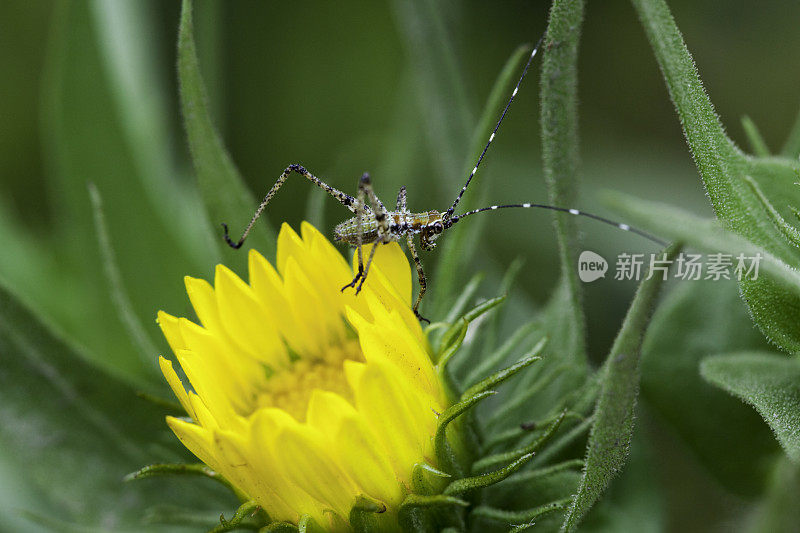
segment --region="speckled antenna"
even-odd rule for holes
[[[357,197],[353,197],[328,185],[300,165],[294,164],[286,168],[264,198],[238,241],[232,241],[228,233],[228,226],[223,223],[225,241],[233,248],[240,248],[257,220],[279,189],[292,173],[301,175],[325,191],[356,215],[337,225],[334,230],[334,239],[355,246],[358,260],[358,270],[352,281],[340,289],[354,288],[359,293],[367,276],[378,244],[386,244],[404,239],[416,265],[420,289],[413,307],[414,314],[421,320],[426,320],[419,315],[418,309],[427,286],[426,277],[413,239],[413,235],[419,235],[419,242],[422,250],[432,250],[436,244],[436,240],[443,231],[466,217],[482,212],[510,208],[539,208],[587,217],[626,231],[633,232],[659,244],[663,242],[636,228],[576,209],[533,203],[494,205],[455,215],[455,210],[468,188],[496,135],[544,39],[544,34],[533,49],[509,99],[465,183],[451,206],[445,211],[410,212],[406,206],[406,187],[400,187],[394,211],[388,210],[373,191],[369,174],[364,173],[359,181]],[[371,243],[376,244],[371,250],[368,258],[364,261],[362,246]]]

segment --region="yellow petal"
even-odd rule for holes
[[[313,343],[311,350],[311,354],[319,354],[329,345],[344,338],[345,334],[345,329],[338,310],[326,306],[315,287],[306,276],[298,262],[294,257],[289,257],[284,268],[284,285],[293,315],[298,324],[302,324],[305,331],[305,337],[309,343]]]
[[[252,420],[251,435],[252,448],[255,452],[253,461],[264,474],[264,478],[275,486],[280,488],[280,496],[295,513],[294,517],[275,517],[297,522],[300,513],[309,513],[319,524],[324,524],[326,520],[325,516],[326,506],[309,494],[308,488],[297,484],[291,477],[290,471],[294,466],[279,459],[274,453],[274,448],[281,443],[276,443],[276,439],[282,429],[295,423],[291,416],[279,409],[268,408],[257,411]]]
[[[163,357],[159,357],[159,364],[162,372],[170,387],[184,409],[194,420],[198,420],[191,405],[186,391],[174,369],[171,361]]]
[[[207,430],[197,425],[175,417],[168,416],[166,419],[168,425],[172,430],[184,446],[202,461],[214,470],[218,472],[222,472],[220,465],[215,452],[211,433]]]
[[[386,456],[380,452],[380,445],[373,433],[359,414],[347,401],[337,394],[317,389],[313,391],[309,404],[307,419],[308,425],[317,429],[325,438],[325,446],[331,450],[336,460],[346,472],[348,472],[364,494],[393,505],[399,504],[402,498],[401,487]]]
[[[357,332],[362,352],[368,363],[378,360],[393,364],[402,373],[405,379],[419,393],[433,397],[440,401],[445,400],[440,394],[442,388],[428,352],[406,328],[396,327],[397,322],[401,320],[398,314],[386,312],[379,303],[371,303],[370,307],[375,313],[375,323],[370,323],[353,310],[348,308],[348,319]],[[374,295],[368,293],[364,296],[368,300],[375,300]],[[442,409],[437,401],[436,410]]]
[[[285,271],[286,261],[291,257],[299,258],[304,256],[305,250],[305,246],[302,240],[287,223],[283,223],[278,236],[276,260],[278,270],[285,279]]]
[[[222,331],[222,327],[220,321],[213,287],[207,281],[187,276],[184,279],[186,290],[196,314],[205,328],[214,331]]]
[[[410,482],[410,476],[413,465],[423,460],[433,461],[431,441],[436,428],[436,413],[432,410],[432,405],[423,403],[416,393],[402,386],[402,382],[397,379],[398,370],[383,361],[374,361],[363,366],[354,387],[357,410],[362,413],[382,445],[384,452],[403,481]],[[350,372],[356,373],[353,365],[347,365]]]
[[[223,326],[230,336],[252,357],[274,367],[279,367],[288,363],[288,352],[275,326],[253,293],[252,289],[230,270],[222,265],[217,266],[215,280],[215,290],[218,309]]]
[[[185,342],[180,332],[179,323],[179,319],[163,311],[159,311],[157,315],[157,321],[168,342],[173,353],[178,350],[187,348]]]
[[[311,496],[328,504],[333,510],[346,517],[359,493],[358,487],[332,457],[329,449],[322,446],[322,438],[317,430],[303,424],[295,423],[276,430],[272,451],[277,459],[290,466],[287,477],[306,489]]]

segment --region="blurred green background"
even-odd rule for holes
[[[96,363],[142,388],[157,391],[156,352],[167,350],[153,319],[161,307],[175,314],[190,314],[182,283],[183,274],[211,278],[221,245],[207,236],[222,220],[205,220],[195,185],[179,109],[175,63],[180,3],[159,1],[113,2],[33,2],[6,0],[0,20],[0,241],[0,281]],[[519,44],[536,42],[545,26],[549,2],[431,2],[426,24],[415,24],[403,2],[197,2],[195,21],[199,55],[214,118],[233,159],[256,197],[261,197],[288,163],[300,163],[335,187],[354,194],[359,174],[370,171],[377,193],[389,204],[402,184],[407,186],[411,210],[444,209],[452,202],[477,154],[468,153],[471,133],[500,68]],[[626,2],[589,2],[582,39],[580,69],[581,197],[576,207],[616,218],[595,196],[601,189],[615,189],[710,214],[710,210],[655,61],[632,7]],[[746,113],[756,122],[772,151],[780,148],[796,117],[800,82],[800,2],[760,2],[670,1],[671,6],[708,91],[732,138],[748,151],[739,118]],[[471,273],[487,271],[489,280],[481,295],[493,296],[492,285],[516,257],[526,261],[513,298],[521,310],[544,302],[559,273],[550,214],[543,211],[487,214]],[[540,160],[537,63],[521,90],[477,177],[486,187],[488,203],[547,201]],[[591,355],[599,361],[609,347],[635,286],[609,278],[584,286]],[[296,228],[308,215],[327,232],[349,212],[298,178],[285,185],[266,215],[274,227],[284,220]],[[692,459],[674,437],[665,432],[657,457],[666,478],[685,479],[674,472],[690,471],[709,498],[702,506],[711,524],[741,503],[702,472],[692,470]],[[103,204],[110,240],[130,302],[131,320],[145,326],[138,332],[113,312],[116,295],[107,283],[87,184],[95,185]],[[620,252],[656,252],[648,241],[589,221],[580,221],[584,246],[610,259]],[[453,106],[459,119],[442,128],[435,116],[438,106]],[[671,503],[683,512],[700,512],[697,502],[681,500],[679,488],[673,488]],[[440,54],[453,59],[448,69],[431,72],[430,57]],[[422,256],[430,274],[435,272],[436,252]],[[9,480],[0,494],[14,492]]]

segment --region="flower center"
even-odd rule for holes
[[[348,400],[352,401],[352,393],[346,381],[343,366],[344,360],[364,361],[358,341],[354,339],[347,339],[339,345],[329,347],[321,357],[313,359],[301,358],[293,362],[289,368],[276,371],[267,381],[266,386],[259,394],[256,408],[273,407],[282,409],[301,422],[305,421],[307,408],[312,391],[318,389],[336,393]]]

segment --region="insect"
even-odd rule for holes
[[[413,308],[415,315],[421,320],[428,321],[421,317],[418,310],[427,287],[427,280],[413,238],[418,234],[420,247],[427,251],[435,249],[437,238],[446,230],[465,218],[481,212],[510,208],[538,208],[552,210],[590,218],[642,236],[660,244],[665,244],[638,229],[599,216],[574,209],[534,203],[495,205],[455,214],[456,209],[495,137],[543,41],[544,35],[533,49],[519,79],[486,144],[464,185],[450,207],[442,212],[434,210],[419,212],[410,212],[407,207],[405,186],[401,187],[393,210],[388,209],[377,196],[373,190],[369,174],[365,172],[360,178],[356,197],[351,196],[325,183],[298,164],[292,164],[284,170],[258,207],[240,239],[235,242],[229,237],[228,226],[223,222],[224,238],[228,245],[236,249],[241,247],[254,224],[277,192],[292,173],[301,175],[325,191],[356,215],[337,225],[334,230],[334,239],[355,246],[358,260],[358,270],[351,282],[340,289],[352,288],[359,293],[367,277],[378,244],[386,244],[404,239],[415,263],[420,287]],[[365,261],[362,246],[370,243],[375,243]]]

